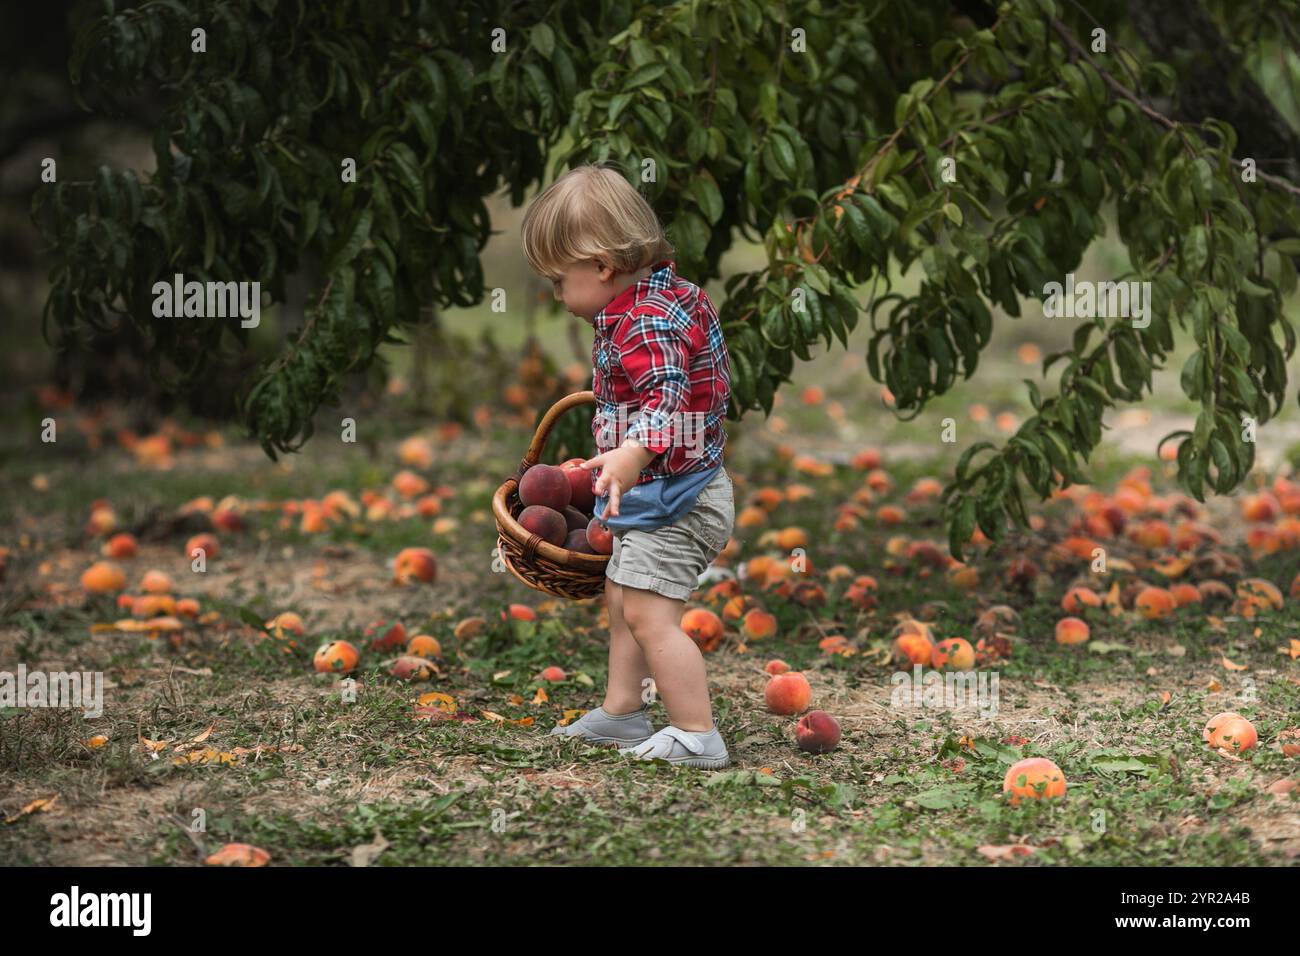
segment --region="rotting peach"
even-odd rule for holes
[[[300,615],[291,611],[286,611],[265,622],[266,629],[275,637],[282,638],[287,634],[293,634],[299,636],[305,636],[305,625]]]
[[[811,688],[805,676],[800,672],[791,671],[772,677],[765,689],[765,702],[770,712],[779,715],[792,715],[801,713],[809,707],[812,695]]]
[[[397,679],[409,682],[422,682],[430,680],[437,673],[432,662],[422,657],[411,655],[403,655],[395,659],[389,667],[388,673]]]
[[[1203,739],[1211,748],[1239,752],[1251,749],[1256,745],[1258,738],[1257,731],[1249,720],[1234,712],[1224,712],[1212,717],[1203,730]]]
[[[1097,608],[1102,606],[1102,599],[1095,591],[1085,586],[1077,586],[1069,589],[1063,598],[1061,604],[1062,609],[1070,614],[1078,614],[1086,608]]]
[[[1090,635],[1089,625],[1078,617],[1065,617],[1058,621],[1055,627],[1055,639],[1058,644],[1067,645],[1075,645],[1087,642]]]
[[[796,740],[800,749],[808,753],[819,754],[828,752],[838,745],[841,735],[840,725],[831,715],[819,710],[814,710],[803,716],[796,725]]]
[[[319,672],[340,673],[349,673],[356,668],[359,661],[359,654],[357,650],[351,643],[341,640],[324,643],[316,652],[313,659],[314,669]]]
[[[1012,765],[1006,773],[1002,788],[1012,806],[1017,806],[1021,798],[1032,799],[1051,799],[1064,797],[1067,789],[1066,779],[1059,767],[1051,760],[1044,758],[1026,758]]]
[[[363,636],[369,640],[368,649],[375,652],[384,652],[403,648],[407,641],[407,634],[404,625],[399,621],[378,620],[372,623],[366,628]]]

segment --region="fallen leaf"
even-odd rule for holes
[[[1221,660],[1222,664],[1227,670],[1234,671],[1242,671],[1248,669],[1248,665],[1244,665],[1236,664],[1224,656]]]
[[[534,705],[538,705],[543,704],[549,701],[549,697],[544,688],[539,687],[531,703]]]
[[[15,814],[4,819],[3,824],[9,825],[28,815],[41,812],[48,812],[57,800],[59,795],[57,794],[52,797],[46,798],[39,798],[27,804]]]

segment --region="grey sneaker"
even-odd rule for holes
[[[622,747],[640,744],[655,734],[648,713],[650,707],[646,705],[628,714],[620,715],[610,715],[600,706],[588,711],[578,719],[567,725],[553,727],[548,735],[557,736],[579,737],[591,743],[601,745],[616,745]]]
[[[689,732],[671,725],[660,730],[643,743],[619,750],[620,754],[643,760],[663,759],[674,765],[711,769],[719,769],[728,766],[729,755],[716,725],[712,730],[705,732]]]

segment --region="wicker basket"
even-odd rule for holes
[[[550,408],[541,421],[525,456],[521,461],[516,475],[505,480],[495,492],[491,503],[497,525],[500,556],[512,573],[527,586],[557,596],[579,601],[603,593],[609,555],[574,552],[552,544],[522,527],[516,519],[523,508],[518,496],[518,485],[524,473],[539,462],[550,432],[560,415],[576,406],[595,403],[594,393],[589,390],[568,395]]]

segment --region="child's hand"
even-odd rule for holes
[[[620,447],[583,462],[580,467],[587,470],[600,466],[602,470],[595,487],[595,495],[602,496],[608,494],[609,499],[606,517],[618,516],[621,493],[637,484],[642,469],[654,458],[654,453],[644,449],[629,447]]]

